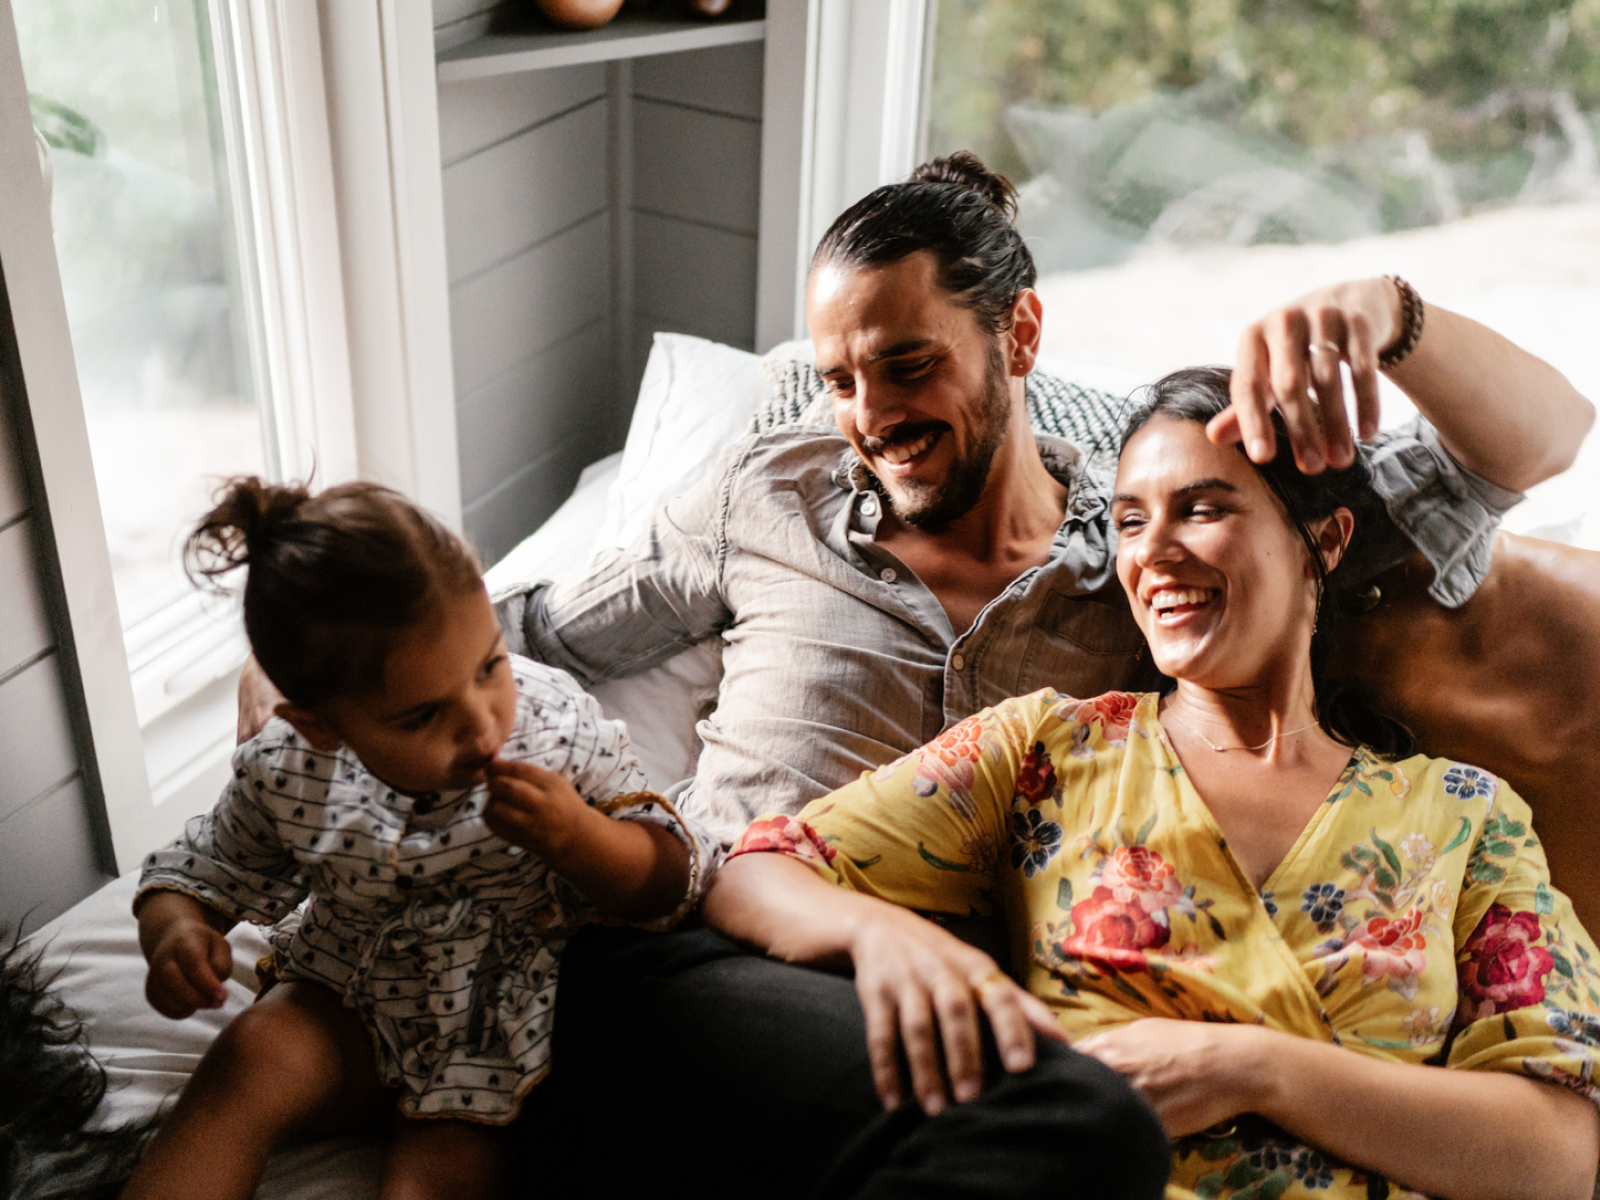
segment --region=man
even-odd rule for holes
[[[835,222],[814,256],[806,308],[821,374],[833,396],[839,432],[786,428],[732,446],[709,478],[660,512],[645,537],[571,586],[519,588],[499,602],[510,645],[592,682],[646,667],[699,640],[721,638],[725,674],[695,776],[679,789],[678,801],[730,840],[754,814],[801,804],[920,745],[985,705],[1047,685],[1082,696],[1138,684],[1143,646],[1117,588],[1104,482],[1071,446],[1028,429],[1022,388],[1039,346],[1042,314],[1008,186],[961,154],[867,197]],[[1158,1195],[1165,1170],[1165,1142],[1126,1086],[1091,1062],[1032,1037],[1043,1021],[987,955],[929,926],[911,994],[863,996],[872,1011],[925,1027],[920,1053],[944,1060],[951,1086],[904,1101],[893,1078],[873,1086],[861,1009],[847,980],[751,957],[708,929],[654,938],[608,930],[576,939],[562,966],[553,1087],[537,1089],[533,1129],[546,1119],[561,1132],[536,1150],[572,1165],[571,1191],[607,1194],[633,1184],[735,1195],[1056,1194],[1068,1178],[1088,1196]],[[1469,320],[1416,303],[1388,279],[1323,288],[1246,331],[1235,376],[1235,405],[1212,432],[1265,459],[1265,412],[1281,408],[1302,470],[1347,464],[1356,449],[1344,413],[1340,363],[1349,363],[1363,437],[1376,430],[1378,359],[1433,423],[1368,452],[1396,528],[1368,546],[1374,573],[1415,545],[1433,565],[1435,596],[1458,603],[1487,566],[1487,535],[1520,490],[1566,467],[1593,413],[1555,371]],[[938,1024],[982,1008],[995,1037],[981,1049],[939,1042]],[[628,1119],[628,1143],[649,1130],[651,1148],[631,1163],[605,1153],[604,1120]]]

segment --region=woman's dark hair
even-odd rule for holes
[[[934,255],[939,285],[960,305],[973,312],[981,327],[991,335],[1009,327],[1018,292],[1035,284],[1036,270],[1031,254],[1013,223],[1017,209],[1016,192],[1008,180],[992,172],[971,152],[963,151],[918,166],[910,181],[880,186],[840,215],[819,242],[810,264],[813,272],[826,264],[859,267],[888,265],[922,250]]]
[[[243,597],[244,626],[255,657],[271,681],[290,702],[305,708],[381,686],[388,652],[401,634],[432,615],[443,601],[481,586],[480,566],[471,550],[440,522],[388,488],[363,481],[337,485],[314,495],[302,485],[273,485],[255,477],[239,477],[223,485],[215,505],[185,542],[184,557],[189,577],[200,586],[219,587],[221,578],[241,567],[248,568]]]
[[[1330,647],[1364,583],[1339,568],[1359,556],[1364,537],[1380,510],[1368,468],[1359,454],[1349,468],[1306,475],[1295,465],[1283,416],[1275,409],[1270,415],[1279,453],[1262,465],[1246,458],[1280,502],[1306,547],[1317,584],[1316,620],[1311,646],[1312,676],[1319,724],[1331,737],[1347,745],[1363,744],[1388,757],[1402,757],[1415,752],[1415,738],[1403,724],[1374,710],[1363,683],[1351,677],[1329,677]],[[1152,384],[1125,426],[1121,447],[1156,417],[1205,424],[1229,407],[1231,370],[1215,366],[1178,369]],[[1335,569],[1329,571],[1310,527],[1343,506],[1354,518],[1354,531]]]

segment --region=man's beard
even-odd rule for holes
[[[908,480],[899,482],[894,491],[879,479],[877,488],[896,517],[910,526],[925,529],[941,527],[971,511],[981,498],[996,454],[1004,440],[1009,426],[1011,400],[1009,381],[998,346],[991,346],[983,387],[973,419],[974,440],[967,454],[953,462],[945,478],[938,481]],[[878,439],[868,439],[864,444],[876,453]],[[922,434],[913,429],[908,439],[902,434],[897,440],[913,440]],[[952,431],[944,430],[941,436],[950,436]]]

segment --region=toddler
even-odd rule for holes
[[[232,953],[223,933],[238,919],[274,925],[261,998],[224,1029],[165,1121],[124,1193],[124,1198],[249,1198],[273,1147],[286,1137],[363,1131],[398,1110],[380,1196],[492,1196],[502,1171],[493,1127],[507,1123],[548,1068],[559,959],[567,937],[598,915],[669,922],[695,901],[711,849],[663,798],[648,792],[624,731],[563,672],[508,655],[472,553],[442,525],[388,489],[358,482],[315,494],[245,478],[233,482],[185,546],[191,576],[213,581],[244,565],[244,623],[256,660],[285,698],[272,722],[235,752],[232,778],[212,813],[191,820],[178,843],[147,858],[135,906],[151,1005],[173,1019],[224,1003]]]

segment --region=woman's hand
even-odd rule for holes
[[[1209,424],[1208,433],[1220,445],[1242,441],[1250,458],[1257,463],[1270,461],[1277,451],[1269,414],[1275,406],[1283,415],[1297,464],[1303,472],[1314,474],[1329,466],[1344,468],[1353,461],[1355,449],[1345,406],[1341,362],[1349,362],[1361,438],[1375,436],[1379,422],[1378,355],[1398,337],[1402,322],[1400,293],[1393,281],[1378,277],[1321,288],[1273,312],[1248,327],[1241,338],[1232,380],[1232,406]]]
[[[1005,1069],[1015,1073],[1031,1068],[1035,1060],[1034,1033],[1063,1040],[1050,1008],[1006,976],[992,958],[910,911],[864,897],[854,897],[880,909],[859,922],[849,948],[865,1019],[869,1053],[875,1087],[886,1108],[894,1109],[902,1102],[903,1084],[898,1059],[902,1047],[910,1072],[911,1090],[929,1115],[940,1113],[952,1095],[958,1103],[976,1099],[983,1086],[983,1068],[979,1011],[988,1019]]]
[[[1138,1020],[1120,1028],[1092,1034],[1075,1042],[1074,1048],[1103,1062],[1128,1080],[1154,1109],[1170,1139],[1196,1133],[1254,1108],[1251,1085],[1267,1069],[1266,1060],[1271,1039],[1282,1036],[1256,1026],[1151,1018]]]
[[[1345,403],[1340,363],[1348,363],[1360,438],[1375,436],[1379,422],[1378,357],[1402,336],[1404,321],[1400,291],[1391,279],[1380,277],[1322,287],[1272,312],[1247,328],[1241,338],[1232,380],[1232,405],[1209,424],[1207,433],[1219,444],[1243,443],[1252,461],[1267,462],[1277,453],[1269,415],[1274,406],[1282,412],[1297,465],[1307,474],[1350,465],[1355,451]],[[1466,468],[1502,488],[1520,492],[1570,467],[1595,415],[1593,406],[1552,366],[1478,322],[1424,301],[1422,335],[1411,354],[1385,372],[1434,426],[1444,447]]]

